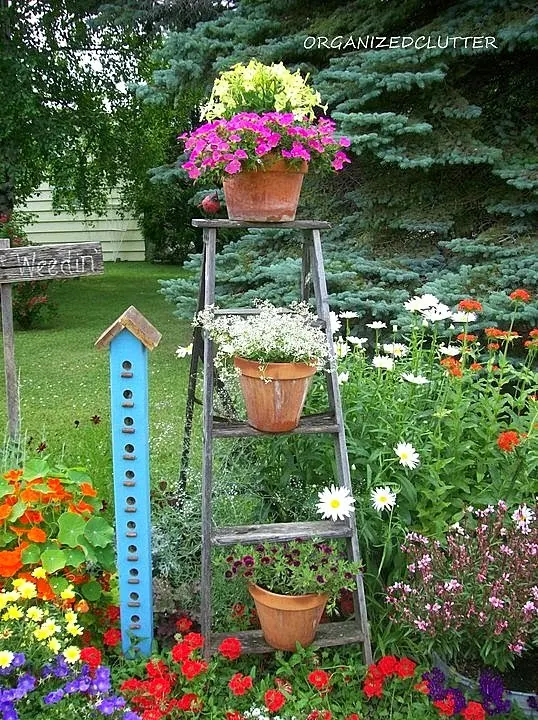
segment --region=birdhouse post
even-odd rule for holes
[[[102,334],[95,344],[99,348],[110,347],[111,416],[117,555],[119,579],[122,646],[123,652],[131,656],[138,651],[145,655],[150,655],[153,636],[153,612],[152,589],[149,446],[148,389],[147,352],[158,345],[161,335],[135,307],[131,306]]]

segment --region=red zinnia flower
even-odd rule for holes
[[[197,649],[203,647],[204,641],[203,636],[199,633],[191,632],[184,636],[183,640],[186,644],[190,646],[191,650]]]
[[[521,302],[526,303],[531,300],[531,294],[527,291],[523,289],[517,289],[511,293],[510,292],[509,298],[516,302]]]
[[[415,674],[416,663],[406,657],[402,657],[398,662],[396,666],[395,671],[396,675],[401,678],[406,678],[411,677]]]
[[[330,710],[313,710],[306,718],[306,720],[332,720],[332,714]]]
[[[467,333],[461,333],[457,335],[457,339],[461,341],[462,342],[470,342],[468,343],[474,342],[478,339],[476,335]]]
[[[181,667],[181,671],[184,676],[189,680],[191,680],[195,677],[201,673],[206,671],[208,666],[204,660],[192,659],[187,659],[182,663]]]
[[[360,718],[358,714],[356,713],[352,713],[347,716],[346,716],[345,720],[360,720]]]
[[[486,714],[485,710],[481,704],[474,701],[470,701],[465,709],[461,711],[461,716],[467,720],[483,720],[486,718]]]
[[[121,640],[121,632],[119,629],[111,628],[103,633],[103,644],[113,647],[117,645]]]
[[[88,647],[82,648],[80,655],[80,659],[87,664],[93,670],[100,666],[102,661],[102,656],[100,651],[94,647],[90,646]]]
[[[231,637],[229,638],[225,638],[218,647],[218,651],[226,658],[230,660],[234,660],[240,657],[242,648],[240,641],[237,638]]]
[[[492,327],[488,327],[490,328],[485,328],[484,331],[485,335],[489,338],[496,338],[503,333],[498,328]]]
[[[160,699],[164,698],[168,696],[171,690],[172,685],[169,679],[164,677],[158,677],[153,679],[147,683],[147,689],[152,696],[156,698]]]
[[[310,673],[307,677],[308,681],[316,688],[319,690],[327,687],[330,678],[327,672],[321,669],[316,669]]]
[[[178,618],[176,622],[176,628],[180,633],[184,633],[188,632],[191,628],[193,624],[192,620],[190,620],[187,616],[183,615]]]
[[[264,695],[264,702],[269,711],[275,712],[281,709],[286,702],[286,698],[283,693],[275,689],[271,689],[266,691]]]
[[[166,664],[161,660],[156,661],[151,660],[146,664],[146,670],[150,678],[164,677],[170,675],[169,670]]]
[[[499,350],[500,347],[499,343],[490,343],[487,345],[487,349],[490,350]]]
[[[433,704],[438,710],[441,716],[451,717],[454,713],[455,704],[454,700],[452,696],[449,696],[442,700],[433,701]]]
[[[377,667],[381,674],[386,677],[391,675],[395,673],[398,661],[395,656],[388,655],[381,658],[377,663]]]
[[[235,673],[229,681],[228,685],[232,693],[237,696],[245,694],[247,691],[253,687],[253,681],[251,676],[245,676],[240,673]]]
[[[120,618],[120,610],[119,606],[113,605],[109,605],[106,610],[105,615],[107,619],[111,622],[117,622]]]
[[[470,365],[470,369],[474,371],[478,371],[482,369],[483,367],[480,363],[476,362],[474,362]]]
[[[427,682],[428,681],[423,680],[418,683],[414,685],[414,689],[419,692],[423,694],[429,694],[429,686]]]
[[[470,312],[475,311],[479,312],[483,310],[483,308],[480,302],[476,300],[472,299],[465,299],[460,301],[458,305],[458,310],[466,312]]]
[[[516,431],[507,431],[501,432],[497,439],[497,444],[500,450],[504,452],[510,452],[514,451],[515,447],[520,443],[520,437]]]
[[[183,641],[179,643],[172,647],[171,654],[173,659],[176,663],[180,663],[186,660],[190,655],[193,651],[192,647],[188,644]]]
[[[237,711],[226,711],[226,720],[243,720],[243,715]]]

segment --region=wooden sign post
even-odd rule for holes
[[[12,284],[20,282],[27,282],[57,279],[66,279],[103,273],[103,258],[100,243],[80,243],[49,246],[27,246],[16,248],[9,248],[9,239],[4,238],[0,240],[0,292],[5,373],[9,436],[12,441],[18,439],[20,420],[18,381],[15,363],[12,304]]]

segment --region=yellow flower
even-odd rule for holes
[[[70,586],[60,593],[60,595],[61,599],[66,600],[72,599],[75,598],[75,594],[73,591],[73,587],[71,584]]]
[[[43,616],[43,610],[36,606],[32,606],[27,610],[26,614],[29,619],[38,622],[42,620]]]
[[[28,581],[24,581],[18,588],[22,599],[31,599],[37,597],[37,591],[36,587],[32,582]]]
[[[49,638],[56,634],[60,629],[53,620],[46,620],[41,626],[34,631],[34,636],[39,640],[44,640]]]
[[[0,595],[0,610],[4,608],[7,604],[8,601],[4,592],[1,592]]]
[[[14,579],[12,583],[13,588],[17,589],[27,581],[22,578],[16,578],[18,579]]]
[[[4,669],[10,666],[14,658],[14,653],[10,651],[6,650],[2,650],[0,653],[0,668]]]
[[[61,645],[57,638],[51,638],[48,642],[47,644],[50,650],[51,650],[55,653],[59,652],[61,648]]]
[[[80,649],[75,646],[69,646],[63,651],[63,655],[65,659],[68,663],[73,663],[79,660],[80,656]]]
[[[20,600],[20,593],[17,591],[13,590],[8,592],[5,595],[7,602],[16,602],[19,598]]]
[[[76,612],[71,611],[67,611],[64,616],[66,621],[69,623],[74,623],[76,622],[78,617]]]
[[[11,619],[15,620],[19,619],[23,617],[23,611],[18,607],[14,605],[8,608],[3,615],[2,618],[7,620]]]
[[[36,639],[40,641],[46,640],[50,635],[47,630],[40,626],[34,630],[33,634]]]
[[[82,628],[74,623],[67,623],[65,628],[68,633],[74,636],[81,635],[82,635],[83,631]]]
[[[42,567],[38,567],[33,570],[32,575],[36,578],[41,579],[45,579],[47,575],[46,571]]]

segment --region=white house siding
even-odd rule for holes
[[[42,185],[36,193],[28,199],[26,205],[16,209],[35,214],[34,222],[25,227],[29,239],[32,243],[48,245],[79,242],[100,242],[102,246],[104,261],[130,260],[141,261],[145,259],[145,247],[143,238],[136,221],[133,217],[126,216],[122,218],[118,215],[119,198],[117,192],[111,192],[107,213],[102,216],[85,216],[81,213],[73,215],[68,213],[54,214],[52,207],[52,193],[49,185]]]

